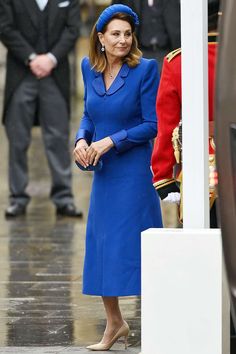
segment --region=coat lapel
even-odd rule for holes
[[[94,89],[99,96],[103,96],[107,93],[106,92],[105,86],[102,73],[96,72],[95,73],[95,78],[92,83],[92,85]]]
[[[128,65],[125,62],[122,67],[120,71],[110,87],[107,92],[107,95],[111,95],[118,91],[120,88],[124,86],[126,77],[127,77],[130,69]]]
[[[112,84],[106,92],[104,81],[103,79],[103,75],[101,73],[95,72],[95,78],[92,83],[93,87],[98,95],[103,96],[106,94],[109,95],[111,95],[118,91],[125,83],[125,79],[128,75],[130,69],[126,63],[124,63],[120,71],[115,79]]]
[[[35,0],[22,0],[22,2],[25,7],[32,22],[35,27],[37,28],[38,24],[38,6]]]

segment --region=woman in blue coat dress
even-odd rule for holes
[[[95,168],[91,195],[86,237],[86,249],[83,279],[83,294],[102,296],[107,317],[107,325],[101,342],[87,347],[91,350],[108,350],[120,336],[128,337],[129,327],[121,315],[118,300],[119,296],[141,295],[141,232],[148,228],[162,227],[159,200],[153,187],[150,166],[152,147],[151,141],[157,136],[157,125],[155,109],[155,99],[159,81],[156,61],[141,58],[142,53],[138,50],[134,30],[139,21],[137,16],[129,7],[119,4],[108,7],[103,11],[93,29],[91,35],[89,59],[85,57],[82,62],[82,70],[85,90],[84,105],[84,113],[81,124],[76,136],[76,146],[74,152],[75,160],[85,168]]]

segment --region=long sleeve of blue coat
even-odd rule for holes
[[[80,127],[76,135],[75,142],[76,144],[77,142],[77,141],[81,139],[85,139],[89,145],[91,143],[94,133],[95,129],[94,125],[88,113],[86,104],[87,96],[87,88],[85,75],[84,66],[85,61],[82,61],[82,67],[81,65],[82,70],[84,85],[84,111],[83,116],[81,120]]]
[[[143,144],[156,137],[157,133],[157,119],[155,107],[157,90],[158,89],[159,79],[157,64],[155,60],[151,60],[148,64],[141,83],[140,90],[140,98],[142,114],[142,120],[141,124],[126,130],[122,130],[110,136],[115,146],[116,151],[119,153],[127,151],[135,146]]]

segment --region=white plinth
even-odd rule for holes
[[[142,354],[229,354],[229,321],[230,317],[229,302],[227,294],[227,287],[224,279],[221,238],[220,231],[216,229],[150,229],[142,233]]]

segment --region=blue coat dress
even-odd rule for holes
[[[144,59],[134,68],[130,68],[127,64],[123,64],[111,87],[106,91],[102,74],[91,69],[88,58],[84,58],[82,62],[82,70],[85,90],[84,107],[84,113],[81,124],[76,136],[76,141],[83,137],[90,145],[91,141],[96,141],[108,136],[114,141],[114,147],[102,156],[103,165],[101,170],[94,173],[86,235],[86,248],[83,278],[83,293],[92,295],[109,296],[117,296],[140,295],[141,289],[141,232],[146,229],[156,227],[162,227],[162,223],[159,200],[152,184],[152,174],[150,168],[152,145],[151,141],[157,135],[157,125],[155,107],[155,99],[159,81],[156,61]]]

